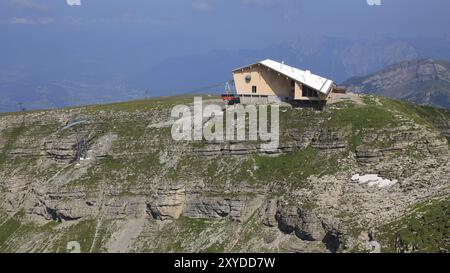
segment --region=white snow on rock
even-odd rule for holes
[[[391,180],[380,177],[376,174],[372,174],[362,175],[356,174],[351,177],[351,181],[355,183],[363,184],[367,184],[370,187],[376,186],[379,188],[386,188],[391,186],[397,183],[399,181],[395,180]]]

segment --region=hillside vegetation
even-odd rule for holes
[[[171,137],[170,111],[175,104],[191,105],[194,99],[190,96],[170,97],[57,110],[4,114],[0,116],[0,252],[68,252],[67,243],[79,241],[82,252],[360,252],[370,251],[367,244],[372,239],[380,242],[383,251],[393,252],[422,251],[431,252],[448,251],[448,220],[450,111],[367,95],[360,95],[361,104],[346,100],[328,105],[324,109],[280,107],[280,148],[268,153],[261,150],[258,142],[211,143],[205,141],[175,142]],[[377,174],[396,183],[388,188],[351,181],[354,174]],[[76,148],[81,139],[87,140],[84,160],[76,161]],[[202,96],[205,104],[221,102],[215,97]],[[75,121],[84,121],[79,125],[62,129]]]

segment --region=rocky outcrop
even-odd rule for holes
[[[20,206],[25,209],[25,215],[30,219],[39,222],[52,220],[60,222],[82,220],[92,216],[101,214],[103,219],[108,220],[130,219],[141,218],[146,215],[146,203],[144,195],[117,195],[112,193],[104,194],[94,191],[87,195],[85,191],[75,190],[71,191],[51,192],[40,193],[35,191],[23,192],[23,199],[16,203],[11,203],[11,210],[16,210]]]
[[[191,191],[180,185],[181,186],[173,186],[167,189],[159,189],[156,194],[151,200],[147,202],[147,212],[153,219],[160,220],[170,220],[177,219],[181,216],[190,218],[213,219],[220,219],[224,218],[242,222],[247,220],[263,203],[263,197],[259,195],[248,194],[244,193],[235,193],[223,194],[216,192]]]
[[[364,146],[358,146],[356,150],[356,156],[359,163],[365,163],[367,164],[380,162],[383,158],[383,154],[381,150],[379,149],[366,147]]]
[[[108,133],[106,134],[99,137],[99,138],[92,142],[89,148],[87,155],[89,157],[103,158],[104,157],[112,154],[112,147],[114,143],[118,138],[118,135],[115,133]]]
[[[322,129],[312,138],[311,145],[312,147],[320,149],[344,149],[348,146],[340,131]]]
[[[178,219],[181,215],[185,206],[186,200],[186,190],[184,186],[175,186],[168,189],[160,189],[157,193],[155,199],[147,204],[147,210],[150,215],[155,219],[159,220]]]
[[[300,207],[292,206],[287,205],[279,203],[277,210],[276,217],[278,224],[279,229],[284,232],[289,234],[294,232],[296,236],[303,240],[312,241],[320,241],[324,239],[325,233],[321,222],[315,214],[308,210]]]
[[[448,142],[446,139],[434,138],[430,138],[432,139],[427,139],[426,143],[425,143],[427,148],[430,153],[431,154],[435,155],[444,154],[448,153]]]
[[[247,143],[249,142],[217,143],[206,143],[201,147],[196,147],[192,148],[192,153],[202,156],[209,156],[228,155],[241,156],[255,153],[264,154],[286,154],[298,149],[302,149],[311,144],[312,147],[322,150],[346,149],[347,144],[342,132],[338,130],[315,129],[310,131],[302,131],[294,129],[289,129],[289,136],[292,140],[283,140],[275,149],[262,149],[261,144]]]
[[[212,194],[196,192],[187,193],[186,203],[183,212],[184,216],[192,218],[227,218],[242,222],[247,220],[263,203],[263,197],[258,195],[255,196],[243,193],[234,193],[226,195],[212,193]]]
[[[85,152],[84,156],[88,158],[94,157],[99,158],[104,157],[111,153],[112,145],[118,138],[117,134],[110,132],[103,135],[97,135],[92,133],[88,136],[84,136],[84,138],[80,135],[73,134],[66,136],[60,136],[57,134],[53,134],[44,140],[41,146],[41,154],[50,159],[62,163],[69,163],[74,161],[77,156],[77,144],[79,144],[83,141],[85,141],[84,146]]]
[[[342,249],[344,243],[343,242],[344,233],[340,230],[339,225],[335,219],[327,219],[323,221],[322,220],[322,225],[326,233],[323,239],[322,238],[322,242],[328,250],[330,252],[335,253]]]
[[[89,199],[84,192],[76,191],[71,192],[57,192],[41,194],[35,192],[31,194],[30,192],[26,202],[22,205],[25,209],[25,213],[30,216],[31,219],[35,219],[39,221],[46,220],[51,220],[60,222],[77,220],[88,216],[94,214],[98,213],[98,207],[95,201],[88,201]]]
[[[266,202],[261,216],[263,224],[269,227],[273,227],[277,226],[280,231],[292,236],[280,244],[280,248],[287,252],[304,252],[305,249],[315,252],[322,252],[326,250],[329,252],[337,252],[342,246],[342,231],[340,230],[338,221],[332,218],[321,219],[317,214],[310,209],[302,208],[302,206],[290,204],[271,199]]]
[[[115,220],[132,219],[137,219],[146,217],[147,213],[146,206],[146,197],[143,195],[115,195],[105,195],[102,208],[102,213],[105,219]]]
[[[260,144],[255,144],[247,143],[241,142],[243,143],[227,143],[207,144],[203,147],[199,148],[193,148],[192,151],[195,154],[201,156],[210,156],[227,155],[240,156],[247,155],[255,153],[264,154],[280,154],[287,153],[291,151],[295,148],[295,144],[291,143],[281,144],[275,149],[263,149]]]
[[[395,132],[386,131],[376,133],[367,133],[363,140],[363,144],[356,148],[356,157],[359,163],[368,164],[381,162],[394,154],[402,154],[407,155],[409,150],[413,150],[417,153],[437,155],[440,154],[447,153],[448,149],[447,145],[447,141],[443,138],[435,134],[420,132],[405,131]]]
[[[290,235],[292,236],[289,236],[284,240],[280,243],[280,248],[282,252],[291,253],[328,253],[328,251],[322,243],[323,242],[317,241],[308,241],[302,240],[294,235]]]
[[[434,125],[439,132],[445,137],[448,139],[446,140],[450,140],[450,121],[441,120],[443,121],[438,121],[434,122]]]
[[[74,160],[76,156],[76,152],[75,147],[77,141],[75,135],[64,139],[52,138],[46,139],[43,144],[42,151],[48,158],[61,162],[69,162]]]
[[[277,226],[277,222],[278,223],[276,218],[277,212],[277,201],[274,199],[269,199],[271,200],[267,200],[265,204],[264,209],[261,216],[262,218],[262,223],[267,226],[272,227],[273,227]]]
[[[29,148],[17,148],[12,150],[8,153],[13,157],[33,157],[40,156],[40,154],[38,150],[37,149]]]

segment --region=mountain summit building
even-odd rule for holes
[[[242,103],[265,103],[279,101],[296,101],[303,102],[326,103],[330,95],[333,91],[340,92],[336,87],[332,80],[313,74],[309,70],[304,71],[294,67],[268,59],[263,61],[233,70],[233,76],[236,88],[237,95],[239,96]]]

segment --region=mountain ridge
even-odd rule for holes
[[[420,104],[425,104],[449,108],[450,106],[450,62],[443,60],[437,60],[430,58],[425,59],[419,59],[411,60],[392,65],[367,76],[355,77],[345,81],[342,85],[346,86],[349,90],[358,93],[364,93],[380,95],[399,99],[403,99]]]

